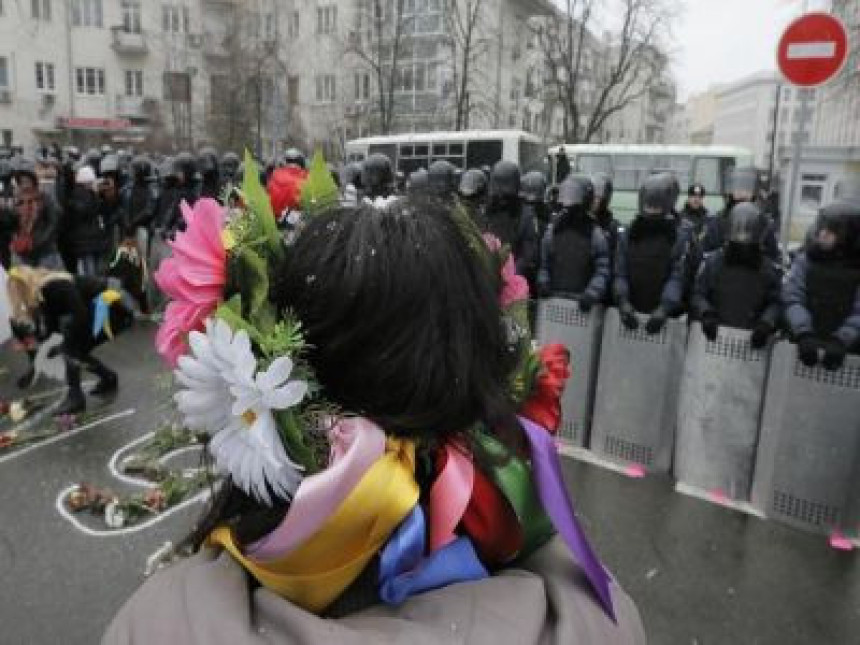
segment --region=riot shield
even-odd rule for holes
[[[638,314],[640,329],[632,331],[622,325],[618,311],[613,308],[608,311],[605,318],[590,446],[595,454],[618,462],[639,464],[652,472],[668,472],[671,464],[680,380],[682,373],[687,330],[686,319],[669,320],[660,333],[651,335],[643,329],[648,317]]]
[[[595,306],[588,314],[581,312],[576,301],[559,298],[540,300],[538,312],[537,337],[540,344],[563,343],[571,353],[572,378],[567,383],[562,399],[562,420],[559,432],[560,439],[573,446],[582,447],[586,445],[591,422],[599,356],[600,339],[604,313],[602,307]]]
[[[808,368],[798,360],[796,346],[787,342],[780,342],[774,348],[766,393],[752,494],[753,504],[768,516],[800,528],[827,533],[838,531],[850,536],[860,534],[860,399],[860,357],[849,357],[842,369],[832,372],[819,368]]]
[[[721,327],[715,341],[709,341],[702,332],[700,323],[696,322],[691,327],[685,360],[678,414],[674,469],[676,479],[685,484],[737,501],[748,501],[751,487],[770,349],[756,350],[749,345],[750,331]]]

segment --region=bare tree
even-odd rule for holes
[[[458,131],[469,128],[470,117],[476,106],[476,97],[473,76],[482,57],[488,53],[490,39],[484,30],[484,22],[486,7],[484,0],[445,0],[445,11],[446,30],[449,36],[452,49],[452,57],[455,115],[454,120],[454,129]]]
[[[592,34],[599,17],[598,10],[606,6],[605,0],[565,0],[561,19],[542,20],[531,29],[540,52],[543,75],[543,97],[545,105],[561,107],[565,142],[591,142],[601,131],[609,118],[643,96],[662,79],[667,59],[661,52],[661,40],[674,16],[672,0],[616,0],[616,18],[620,18],[620,26],[607,42],[601,42]]]
[[[387,134],[391,132],[396,117],[395,90],[398,81],[399,65],[404,52],[405,37],[404,20],[404,8],[405,0],[365,0],[359,3],[356,27],[348,36],[345,51],[356,56],[369,70],[375,81],[376,99],[376,108],[378,115],[378,129],[381,134]]]

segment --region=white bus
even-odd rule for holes
[[[753,161],[752,153],[745,148],[725,146],[639,145],[566,144],[549,149],[551,182],[556,183],[559,179],[559,154],[563,149],[571,171],[588,174],[605,173],[613,178],[614,195],[612,208],[619,220],[628,221],[634,216],[638,206],[638,190],[643,180],[653,173],[667,171],[674,173],[683,189],[678,207],[682,208],[688,187],[696,182],[702,184],[706,191],[706,205],[712,212],[723,208],[723,195],[726,190],[725,182],[729,168],[751,166]]]
[[[382,153],[391,159],[396,170],[408,175],[420,168],[428,168],[431,163],[440,159],[448,161],[461,170],[491,166],[502,159],[516,162],[523,173],[536,169],[546,170],[546,157],[547,147],[539,137],[517,130],[473,130],[469,131],[416,133],[361,138],[346,142],[346,162],[363,161],[369,154]]]

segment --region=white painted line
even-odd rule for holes
[[[197,503],[203,503],[208,499],[210,492],[208,488],[201,491],[196,495],[169,509],[154,516],[151,520],[131,526],[118,529],[106,529],[100,530],[91,528],[83,524],[64,504],[64,500],[68,494],[77,489],[78,485],[72,485],[61,491],[56,500],[55,507],[59,514],[71,523],[74,528],[91,537],[112,537],[139,532],[161,522],[177,512]]]
[[[124,474],[117,465],[121,458],[125,456],[130,450],[140,444],[145,442],[154,436],[155,432],[149,432],[114,452],[108,463],[108,468],[112,476],[118,480],[130,485],[150,488],[154,483],[145,479]],[[158,461],[163,464],[168,460],[192,450],[198,450],[202,449],[202,445],[191,445],[180,448],[166,454],[159,458]]]
[[[135,409],[131,408],[124,411],[95,420],[89,423],[75,428],[67,432],[62,432],[55,436],[35,444],[30,445],[8,455],[0,456],[0,464],[20,457],[34,450],[65,440],[86,430],[114,420],[135,414]]]
[[[789,44],[787,50],[787,60],[793,60],[816,59],[830,59],[835,58],[836,54],[837,43],[832,41],[824,41],[820,42],[809,42]]]
[[[747,502],[728,499],[718,500],[706,490],[681,482],[676,482],[675,491],[681,494],[700,499],[722,507],[762,519],[767,519],[764,513]]]

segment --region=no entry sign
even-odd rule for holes
[[[840,71],[847,57],[848,47],[847,33],[842,23],[830,14],[822,13],[809,13],[789,24],[779,43],[777,57],[780,70],[789,82],[797,86],[812,87],[825,83]]]

